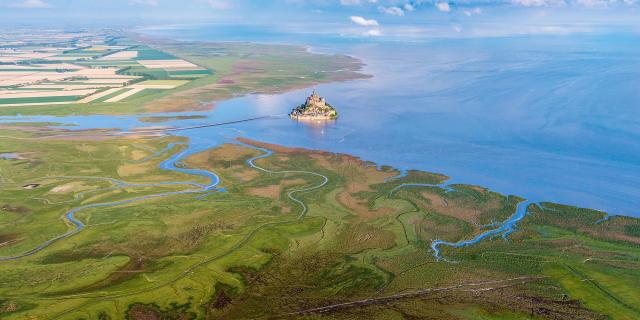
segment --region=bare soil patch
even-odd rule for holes
[[[51,189],[48,193],[61,194],[66,194],[72,192],[84,190],[88,189],[91,186],[88,186],[81,182],[72,182],[57,186]]]
[[[302,179],[294,179],[288,180],[284,179],[286,180],[282,180],[280,184],[276,184],[263,187],[253,188],[249,188],[247,191],[249,194],[279,200],[281,192],[286,189],[289,187],[299,185],[301,186],[306,184],[306,181]]]
[[[122,177],[126,177],[131,176],[138,175],[146,173],[150,171],[150,167],[146,164],[126,164],[119,166],[117,170],[118,174]]]

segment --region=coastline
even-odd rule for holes
[[[396,174],[388,181],[401,179],[407,177],[407,172],[412,174],[423,173],[437,178],[439,182],[431,184],[424,184],[424,186],[428,186],[444,188],[449,188],[453,186],[460,186],[475,187],[488,190],[485,186],[455,182],[451,182],[451,178],[445,174],[411,169],[407,171],[385,165],[381,166],[373,161],[363,159],[360,157],[349,154],[316,149],[309,149],[302,147],[295,147],[282,145],[256,140],[252,138],[242,137],[237,137],[236,140],[242,143],[270,150],[274,152],[283,153],[307,153],[316,154],[324,156],[334,156],[338,158],[343,158],[351,160],[366,166],[370,166],[378,168],[383,171],[388,171],[390,170]],[[515,197],[521,200],[518,201],[530,205],[542,206],[547,205],[568,207],[583,210],[588,210],[596,212],[601,216],[597,222],[598,223],[606,222],[616,218],[627,218],[640,221],[640,218],[631,216],[612,214],[596,209],[585,207],[576,206],[542,200],[533,201],[522,196],[510,194],[502,194],[505,196]]]
[[[373,79],[373,75],[363,73],[366,64],[361,60],[351,55],[331,53],[321,53],[309,51],[307,46],[302,45],[279,43],[264,43],[248,41],[184,41],[166,38],[158,38],[137,33],[137,39],[151,46],[157,45],[160,50],[168,52],[186,60],[201,65],[201,61],[189,57],[189,52],[181,48],[185,45],[214,46],[224,45],[259,46],[276,48],[294,52],[302,51],[309,54],[311,59],[315,56],[334,59],[339,62],[340,67],[333,70],[320,70],[319,72],[331,75],[328,79],[319,81],[315,80],[304,84],[299,83],[287,84],[283,86],[266,86],[250,91],[229,95],[214,97],[206,97],[201,99],[207,103],[191,104],[186,107],[173,106],[169,109],[156,109],[152,106],[148,106],[150,112],[180,112],[213,110],[217,103],[233,98],[250,94],[278,94],[301,89],[310,88],[322,84],[356,80]],[[234,72],[220,79],[209,89],[219,90],[220,86],[231,85],[237,85]],[[178,96],[199,94],[201,90],[195,89],[179,92]],[[156,104],[167,104],[162,99],[154,102]],[[175,102],[182,103],[177,99]]]
[[[158,270],[141,269],[144,278],[132,273],[128,279],[133,285],[116,284],[115,289],[87,284],[79,289],[46,289],[47,299],[28,300],[43,306],[60,298],[69,302],[58,315],[73,314],[96,306],[106,299],[123,300],[126,305],[138,306],[146,295],[171,287],[180,288],[191,279],[186,274],[194,274],[209,283],[217,283],[219,273],[209,273],[208,264],[229,267],[229,273],[241,272],[232,267],[250,265],[256,274],[265,275],[293,267],[322,275],[325,268],[349,269],[352,263],[363,264],[385,284],[374,295],[392,295],[414,286],[392,285],[397,278],[415,283],[404,262],[394,268],[396,259],[411,258],[418,274],[427,275],[438,269],[452,286],[474,279],[488,281],[530,275],[530,268],[537,268],[537,259],[515,260],[514,268],[505,273],[491,263],[506,263],[504,257],[516,252],[520,255],[535,254],[586,267],[583,257],[574,258],[557,253],[575,246],[575,240],[598,251],[606,244],[606,252],[586,251],[586,257],[599,257],[613,250],[631,255],[640,243],[640,237],[626,234],[628,226],[640,226],[639,219],[614,217],[597,223],[605,214],[596,211],[546,203],[536,207],[516,196],[499,194],[478,186],[447,183],[448,176],[422,171],[401,171],[391,167],[380,166],[352,155],[284,146],[242,138],[208,146],[168,135],[141,135],[137,137],[109,136],[112,141],[100,141],[84,138],[84,143],[59,138],[64,144],[86,148],[92,143],[104,143],[117,155],[122,145],[132,146],[152,144],[150,148],[134,147],[129,160],[105,157],[126,168],[145,166],[154,170],[140,173],[135,180],[95,190],[85,189],[79,193],[96,192],[94,201],[102,201],[98,193],[108,193],[121,186],[132,190],[142,187],[141,194],[121,194],[113,201],[85,205],[100,207],[100,214],[79,213],[76,221],[90,227],[73,235],[73,240],[59,241],[33,256],[7,262],[5,268],[37,266],[44,259],[65,258],[64,263],[47,263],[47,269],[82,263],[83,254],[101,258],[113,251],[110,241],[91,241],[121,231],[163,238],[162,228],[196,230],[212,224],[213,232],[189,248],[154,245],[152,261],[197,255],[198,259],[170,265]],[[171,291],[159,305],[167,305],[176,297],[196,295],[202,301],[215,298],[210,288]],[[307,260],[306,252],[328,257],[318,270],[296,265],[298,255]],[[70,181],[40,180],[42,176],[34,173],[43,186],[32,192],[42,192],[69,185]],[[111,259],[118,259],[120,265],[104,271],[104,278],[128,270],[121,253]],[[435,277],[420,282],[427,288],[442,286],[443,278]],[[29,290],[10,295],[10,299],[33,299]],[[535,285],[545,289],[551,276],[537,272],[543,278]],[[528,311],[527,304],[505,304],[504,308]],[[625,266],[633,263],[632,257],[620,256],[615,262]],[[238,294],[251,294],[261,283],[253,283]],[[46,219],[35,223],[49,231],[52,226]],[[91,207],[82,206],[68,212],[67,219],[73,219],[76,211]],[[29,246],[24,242],[17,242],[8,252]],[[562,309],[563,304],[551,299],[543,302]],[[126,172],[119,169],[106,177],[118,177]],[[143,278],[161,279],[157,282],[134,282]],[[293,311],[307,309],[304,303],[294,305]],[[551,297],[562,295],[559,283]],[[126,223],[130,220],[155,222],[150,224]],[[23,152],[28,146],[17,145],[15,152]],[[519,287],[525,295],[538,292]],[[186,144],[186,148],[172,148],[176,143]],[[221,220],[230,225],[219,230]],[[330,300],[319,299],[323,305],[330,305]],[[81,181],[94,181],[85,177],[75,177]],[[184,217],[188,223],[175,223]],[[140,239],[131,236],[135,246]],[[352,296],[345,296],[344,301],[354,300]],[[17,201],[12,208],[19,208],[21,203]],[[287,277],[297,285],[299,280]],[[264,258],[252,260],[257,255]]]
[[[241,3],[225,0],[188,4],[155,0],[130,1],[129,7],[41,0],[8,0],[9,21],[50,19],[52,26],[38,25],[7,29],[0,39],[0,319],[186,320],[191,319],[292,319],[603,320],[640,319],[640,122],[640,95],[633,77],[640,79],[640,36],[619,28],[640,8],[640,0],[607,4],[602,17],[586,3],[568,3],[567,7],[512,4],[359,0]],[[113,20],[136,25],[132,30],[97,27]],[[145,23],[187,20],[193,23],[143,27]],[[501,36],[499,19],[503,15],[514,29]],[[83,15],[95,28],[71,25]],[[69,27],[52,28],[57,21]]]
[[[280,44],[266,44],[255,42],[185,41],[144,35],[139,33],[125,32],[124,35],[132,38],[139,44],[173,55],[178,58],[211,71],[210,75],[200,78],[195,78],[188,84],[161,92],[138,96],[114,103],[55,103],[20,107],[19,111],[9,107],[5,108],[0,107],[0,116],[33,116],[108,115],[133,116],[160,113],[183,113],[213,110],[218,102],[251,94],[278,94],[294,90],[308,88],[321,84],[371,78],[373,76],[363,73],[365,64],[360,60],[348,55],[311,53],[303,45]],[[254,53],[248,59],[246,52]],[[305,68],[308,64],[314,68]],[[224,52],[221,56],[218,51]]]
[[[535,214],[545,210],[558,210],[553,208],[561,208],[572,211],[583,211],[590,216],[585,224],[578,227],[585,229],[596,226],[605,228],[622,224],[627,225],[640,225],[640,217],[607,213],[607,212],[595,209],[540,200],[535,201],[516,195],[498,193],[506,197],[512,197],[517,200],[517,205],[515,210],[501,222],[496,222],[496,228],[485,231],[465,239],[453,242],[436,239],[432,239],[431,248],[436,259],[449,262],[453,262],[441,256],[442,251],[441,246],[457,249],[469,246],[475,245],[488,238],[492,239],[498,236],[505,240],[513,233],[519,230],[519,224],[525,219],[535,219]],[[430,183],[404,183],[394,188],[391,192],[395,192],[406,185],[410,186],[437,187],[451,192],[456,187],[467,187],[488,190],[484,186],[454,182],[450,182],[451,178],[443,174],[416,170],[402,170],[388,166],[380,166],[374,162],[366,160],[353,155],[300,147],[290,147],[261,141],[243,137],[239,137],[235,139],[242,143],[273,151],[279,153],[308,153],[347,159],[363,165],[375,167],[383,171],[391,170],[395,174],[388,181],[406,178],[408,174],[416,174],[423,173],[437,177],[438,182]],[[612,234],[610,239],[618,241],[630,241],[640,245],[640,238],[635,239]],[[598,231],[589,231],[595,233]]]

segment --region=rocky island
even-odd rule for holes
[[[293,109],[289,116],[294,119],[301,120],[325,120],[336,119],[338,116],[338,114],[334,107],[327,103],[324,98],[319,96],[315,90],[314,90],[312,94],[308,97],[305,103]]]

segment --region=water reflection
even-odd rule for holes
[[[345,52],[363,58],[368,65],[364,71],[376,76],[371,79],[321,85],[316,87],[340,113],[338,121],[317,123],[297,122],[285,116],[307,97],[311,89],[298,90],[279,95],[252,95],[219,103],[213,111],[186,114],[206,115],[207,119],[172,121],[155,125],[189,126],[209,122],[222,122],[267,115],[278,117],[246,123],[181,132],[201,149],[241,136],[278,144],[347,153],[401,169],[419,169],[447,174],[457,182],[482,185],[503,193],[520,195],[534,201],[551,201],[640,216],[640,111],[640,39],[632,36],[611,39],[572,36],[443,41],[419,44],[342,44],[320,43],[323,51]],[[133,117],[92,116],[59,118],[29,117],[30,121],[51,121],[79,124],[74,128],[109,127],[128,128],[143,125]]]
[[[327,133],[330,129],[335,129],[337,120],[322,120],[300,119],[292,119],[299,127],[303,128],[307,136],[313,139],[326,139]]]

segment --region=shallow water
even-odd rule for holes
[[[114,185],[106,188],[85,191],[75,194],[75,199],[79,200],[83,198],[85,194],[95,192],[99,190],[113,190],[128,187],[153,187],[167,185],[177,185],[190,186],[195,188],[179,191],[175,191],[141,196],[118,201],[87,204],[74,208],[66,212],[64,216],[75,228],[56,236],[44,242],[31,250],[11,256],[0,256],[0,262],[5,261],[18,260],[32,255],[46,248],[56,242],[70,237],[84,230],[85,224],[75,216],[78,212],[93,208],[115,207],[153,198],[161,198],[178,195],[193,194],[202,194],[196,198],[196,200],[213,192],[225,192],[224,188],[216,188],[220,181],[217,175],[206,170],[183,168],[177,166],[177,164],[190,155],[203,150],[190,146],[186,149],[175,153],[165,160],[160,163],[159,167],[164,170],[184,173],[189,175],[203,177],[209,180],[208,184],[203,184],[195,182],[185,181],[160,182],[156,183],[129,183],[108,177],[77,176],[59,177],[49,177],[53,179],[77,179],[82,180],[84,179],[106,181]],[[159,151],[155,154],[136,163],[145,162],[168,152],[180,143],[171,143],[165,148]]]
[[[19,159],[20,155],[16,153],[0,153],[0,159],[4,159],[8,160]]]
[[[303,101],[310,89],[275,95],[253,95],[222,102],[213,111],[186,113],[205,115],[207,119],[195,119],[153,124],[184,126],[236,120],[265,115],[281,115],[269,119],[175,133],[191,138],[193,150],[201,150],[240,136],[279,144],[342,152],[401,169],[417,169],[448,174],[454,182],[481,185],[506,194],[516,194],[534,202],[549,201],[603,210],[613,214],[640,216],[640,137],[640,64],[640,37],[620,35],[447,40],[417,43],[365,42],[352,43],[322,38],[313,44],[313,51],[349,53],[368,63],[364,71],[375,76],[371,79],[321,85],[316,88],[340,113],[340,119],[333,123],[317,125],[292,121],[284,115]],[[130,128],[146,125],[131,117],[92,116],[67,118],[31,117],[24,121],[34,120],[64,122],[77,125],[74,129],[101,127]],[[192,40],[227,40],[202,30],[192,33],[180,33]],[[304,43],[304,39],[292,38],[287,41]],[[11,122],[17,118],[3,118]]]
[[[254,122],[238,127],[245,136],[274,143],[344,152],[403,169],[419,169],[447,174],[457,182],[482,185],[501,192],[520,195],[532,201],[550,201],[604,210],[615,214],[640,215],[640,139],[640,91],[640,47],[629,37],[615,41],[586,37],[579,38],[464,40],[405,45],[375,44],[359,44],[349,47],[341,46],[335,51],[350,52],[367,62],[366,72],[375,75],[373,79],[317,86],[318,91],[338,108],[341,116],[337,122],[320,127],[285,119]],[[300,90],[282,95],[245,97],[221,103],[211,114],[211,118],[242,117],[269,114],[284,114],[303,100],[310,90]],[[202,133],[192,132],[188,136],[198,136]]]

